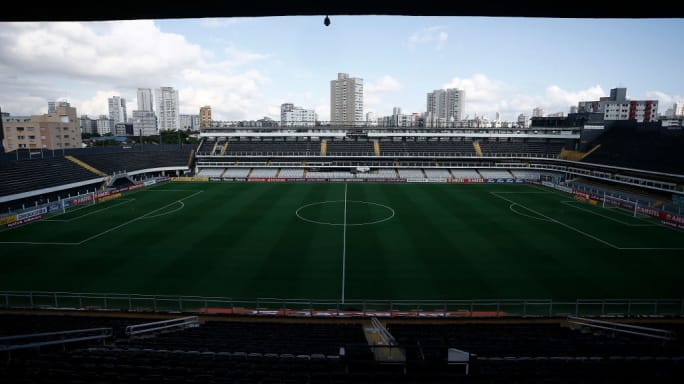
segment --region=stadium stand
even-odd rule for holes
[[[198,176],[215,177],[221,177],[225,170],[225,168],[202,168],[197,174]]]
[[[425,175],[421,169],[398,169],[399,177],[404,179],[411,180],[423,180],[425,179]]]
[[[277,177],[276,176],[278,169],[276,168],[253,168],[252,172],[250,173],[250,177],[267,178]]]
[[[541,142],[529,142],[507,141],[488,141],[486,140],[479,143],[484,156],[507,154],[524,154],[533,156],[536,155],[549,155],[554,157],[558,157],[564,145],[563,143]]]
[[[452,176],[448,169],[431,169],[427,168],[424,170],[428,179],[432,181],[447,181],[445,180],[452,177]]]
[[[499,179],[500,178],[511,178],[513,177],[511,173],[507,170],[484,169],[478,169],[477,172],[483,177],[488,179],[491,178]]]
[[[681,160],[680,151],[684,144],[684,134],[681,129],[671,129],[660,127],[642,127],[614,122],[613,126],[608,129],[591,144],[600,144],[599,148],[581,160],[586,163],[606,164],[629,168],[684,174],[684,164]]]
[[[174,318],[173,314],[71,313],[44,311],[0,313],[0,357],[0,381],[15,383],[151,383],[155,382],[176,383],[442,383],[450,382],[473,383],[547,382],[572,383],[678,382],[684,375],[684,345],[679,337],[684,327],[680,321],[662,319],[634,321],[614,320],[615,324],[654,329],[672,336],[666,340],[612,330],[588,330],[573,327],[568,319],[454,320],[383,319],[387,335],[406,358],[399,361],[381,360],[373,351],[387,346],[370,343],[365,334],[376,319],[280,319],[247,317],[201,316],[195,326],[151,332],[136,337],[127,331],[133,325],[139,326]],[[111,327],[111,338],[47,346],[29,345],[9,351],[11,336],[88,328]]]
[[[369,156],[375,154],[373,144],[372,142],[363,140],[361,141],[334,140],[327,142],[327,156],[333,156],[348,155],[346,156],[363,155]]]
[[[109,174],[122,171],[138,171],[136,170],[173,166],[183,167],[187,165],[192,147],[186,146],[183,150],[167,151],[130,152],[123,156],[119,153],[103,154],[81,154],[74,156],[99,170]]]
[[[279,177],[288,178],[300,178],[304,177],[304,169],[298,168],[281,168],[280,172],[279,173]]]
[[[478,170],[470,169],[451,169],[451,174],[456,178],[462,178],[475,179],[483,177],[476,171]]]
[[[250,171],[250,168],[227,168],[223,175],[223,177],[232,178],[243,178],[247,177]]]
[[[4,163],[0,165],[0,196],[16,194],[23,192],[63,185],[78,182],[101,179],[100,176],[77,165],[63,157],[27,160],[22,160],[14,162]]]

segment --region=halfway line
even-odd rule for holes
[[[345,286],[346,264],[346,239],[347,205],[347,185],[345,182],[344,206],[343,231],[343,238],[342,261],[342,289],[341,302],[344,303],[345,301]]]

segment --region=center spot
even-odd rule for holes
[[[391,219],[395,216],[395,211],[391,207],[381,204],[371,202],[350,200],[346,200],[346,216],[345,213],[345,200],[335,200],[331,201],[316,202],[304,205],[297,209],[295,213],[298,218],[305,221],[316,224],[338,226],[346,225],[349,226],[356,226],[377,224]]]

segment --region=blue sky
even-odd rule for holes
[[[661,113],[684,98],[683,19],[571,19],[389,16],[332,16],[330,27],[323,26],[323,16],[153,20],[72,23],[0,23],[0,108],[15,115],[46,113],[48,100],[68,100],[82,114],[97,115],[107,113],[106,98],[117,95],[127,98],[129,115],[135,107],[136,88],[172,86],[179,90],[181,113],[197,113],[201,105],[211,105],[215,120],[252,120],[267,116],[278,119],[280,103],[290,102],[308,109],[316,109],[321,120],[329,119],[329,84],[340,71],[365,80],[365,112],[373,111],[379,116],[391,114],[392,107],[401,107],[404,113],[425,112],[427,91],[454,86],[466,90],[466,115],[493,118],[498,111],[504,120],[514,120],[520,112],[529,115],[534,107],[543,107],[546,113],[565,112],[578,101],[596,99],[618,86],[627,87],[629,99],[659,99]]]

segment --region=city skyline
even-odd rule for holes
[[[180,114],[198,114],[201,106],[211,105],[213,120],[255,120],[266,116],[279,121],[281,103],[290,103],[314,110],[322,122],[330,119],[329,81],[341,72],[364,79],[364,115],[370,111],[379,117],[389,115],[396,106],[406,113],[426,113],[426,95],[438,89],[457,88],[466,91],[464,117],[484,116],[494,120],[497,111],[503,120],[514,121],[520,113],[530,116],[534,108],[541,108],[548,114],[567,112],[580,101],[600,99],[616,87],[627,87],[629,99],[658,99],[661,114],[684,96],[684,78],[678,65],[684,21],[680,19],[574,19],[394,16],[334,16],[330,27],[325,28],[317,15],[249,18],[154,20],[66,23],[0,23],[0,42],[5,47],[0,54],[0,108],[14,115],[44,114],[47,101],[68,101],[82,114],[95,117],[107,113],[108,99],[116,95],[137,106],[137,88],[174,87],[178,92]]]

